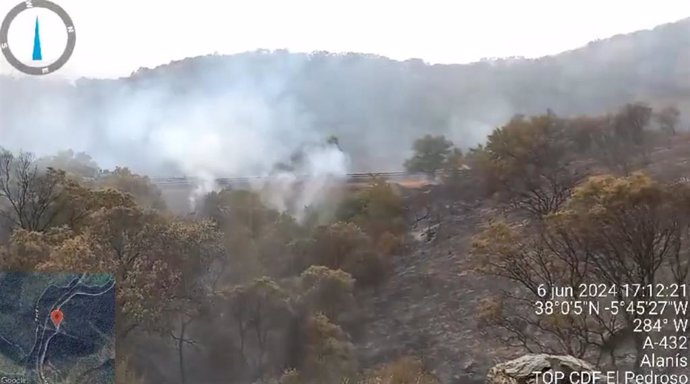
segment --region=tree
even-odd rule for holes
[[[386,273],[386,267],[384,261],[376,252],[371,238],[354,223],[337,222],[332,224],[318,227],[313,236],[313,241],[310,253],[312,265],[322,265],[332,269],[341,269],[354,277],[359,285],[375,285],[382,282]]]
[[[340,204],[336,213],[337,220],[344,222],[351,222],[358,226],[376,241],[384,234],[402,235],[406,229],[404,200],[385,179],[378,177],[373,177],[367,186],[346,196]]]
[[[206,196],[202,209],[202,215],[216,223],[226,236],[227,248],[232,251],[230,257],[227,261],[231,264],[229,272],[235,282],[264,275],[275,277],[283,277],[304,270],[295,264],[296,260],[290,254],[286,255],[285,250],[292,243],[298,239],[307,236],[307,231],[297,223],[293,217],[285,213],[281,213],[264,205],[259,195],[251,191],[226,189],[219,192],[213,192]]]
[[[245,362],[253,373],[254,378],[262,377],[266,370],[266,355],[271,349],[274,334],[286,324],[285,320],[290,314],[290,309],[287,299],[287,294],[279,285],[269,278],[264,277],[256,279],[249,284],[234,286],[222,294],[226,299],[236,328],[239,341],[238,349]],[[252,360],[249,348],[250,337],[254,342],[255,352]]]
[[[354,280],[349,274],[341,270],[334,270],[321,266],[312,266],[300,275],[300,290],[302,301],[304,302],[311,313],[323,313],[329,318],[337,322],[341,315],[348,312],[353,309],[355,302],[353,294]]]
[[[6,247],[0,251],[0,264],[5,271],[20,271],[27,272],[34,271],[38,265],[45,262],[49,259],[54,247],[60,244],[74,235],[70,230],[63,228],[53,228],[45,232],[33,232],[22,229],[18,229],[13,232]]]
[[[119,191],[131,194],[138,205],[144,208],[149,209],[166,210],[166,205],[161,192],[157,186],[153,184],[147,176],[143,176],[133,173],[127,168],[116,167],[114,171],[104,171],[98,179],[97,185],[101,187],[115,189]]]
[[[81,152],[75,152],[72,150],[65,150],[57,153],[57,155],[40,158],[36,161],[39,168],[52,168],[64,171],[69,175],[73,175],[80,179],[93,179],[97,177],[100,169],[98,165],[88,154]]]
[[[462,151],[458,148],[454,148],[449,155],[448,155],[443,167],[443,183],[448,186],[455,187],[460,187],[464,179],[463,171],[468,170],[465,157]]]
[[[339,222],[318,227],[314,233],[313,264],[326,266],[333,269],[339,269],[346,266],[355,253],[360,252],[371,243],[370,239],[355,223]]]
[[[549,290],[555,286],[578,288],[580,284],[594,283],[617,287],[628,285],[684,284],[688,283],[690,239],[690,190],[687,186],[658,183],[643,174],[636,173],[628,177],[599,176],[591,178],[573,191],[572,196],[564,207],[544,220],[543,225],[529,228],[531,232],[496,223],[476,239],[474,250],[483,271],[512,280],[523,287],[522,295],[504,294],[503,301],[510,300],[501,306],[501,299],[488,306],[486,312],[528,349],[554,349],[583,357],[594,348],[600,355],[611,350],[613,341],[623,332],[634,342],[637,350],[636,368],[644,355],[643,340],[653,335],[643,332],[632,332],[634,321],[640,318],[638,313],[621,313],[617,315],[591,316],[553,316],[536,320],[524,307],[520,312],[520,304],[543,300],[537,287],[542,284]],[[644,303],[650,299],[643,291],[623,297],[621,290],[611,299],[631,303]],[[524,332],[526,325],[535,326],[553,337],[554,344],[548,344],[545,337],[535,341],[533,334]],[[505,310],[513,310],[510,315],[505,315]]]
[[[626,104],[618,113],[615,117],[615,131],[618,138],[635,145],[642,145],[645,139],[645,131],[649,124],[652,116],[653,109],[644,103],[634,103],[630,104]]]
[[[194,322],[203,317],[208,318],[212,310],[209,304],[210,299],[214,293],[223,271],[216,271],[216,260],[222,260],[225,256],[222,235],[217,229],[214,223],[206,220],[196,221],[189,221],[175,220],[170,223],[168,235],[169,241],[173,243],[178,251],[178,257],[169,260],[173,268],[178,271],[180,277],[173,296],[174,300],[171,310],[166,314],[170,318],[176,318],[179,325],[173,324],[169,334],[177,345],[181,382],[186,383],[186,371],[184,350],[186,345],[198,347],[198,341],[189,336],[190,329]]]
[[[499,183],[502,196],[514,206],[539,218],[557,210],[566,200],[572,188],[580,178],[579,171],[572,169],[569,143],[565,134],[563,120],[551,114],[526,118],[519,116],[514,118],[506,125],[497,129],[489,136],[482,154],[473,154],[481,160],[478,165],[482,167],[481,172],[488,173],[487,179],[492,179]]]
[[[433,136],[428,134],[414,141],[412,148],[414,153],[412,157],[404,162],[405,169],[409,172],[419,172],[424,173],[431,177],[435,177],[438,171],[442,169],[446,163],[449,157],[452,153],[453,143],[444,136]]]
[[[659,125],[662,131],[663,131],[670,135],[675,135],[680,116],[680,112],[677,107],[673,106],[668,106],[660,110],[657,114],[656,112],[655,118]]]
[[[334,324],[323,314],[317,314],[310,317],[306,323],[305,360],[300,370],[300,375],[314,383],[334,383],[355,375],[357,366],[354,348],[347,334],[338,326]]]
[[[181,242],[176,241],[168,219],[153,213],[146,213],[137,208],[127,207],[116,207],[100,210],[90,215],[88,227],[80,234],[66,240],[54,248],[48,260],[38,266],[38,270],[61,271],[67,270],[94,273],[111,273],[117,281],[117,331],[119,339],[124,339],[136,328],[159,332],[167,332],[170,326],[169,319],[165,314],[175,301],[176,288],[180,280],[180,273],[170,265],[180,258]]]
[[[635,170],[641,168],[648,160],[650,141],[647,129],[652,116],[652,109],[645,104],[638,103],[624,105],[615,115],[602,118],[602,128],[595,137],[596,152],[600,159],[613,171],[628,175]]]
[[[255,243],[257,252],[256,256],[266,274],[277,277],[284,277],[291,276],[296,272],[293,257],[288,253],[287,256],[285,251],[294,240],[306,236],[305,231],[299,225],[292,216],[285,213],[280,213],[273,221],[262,228]]]
[[[274,222],[281,214],[277,211],[269,208],[261,201],[261,197],[255,192],[247,190],[237,190],[225,189],[218,192],[213,192],[207,195],[204,201],[201,211],[204,217],[208,217],[219,225],[221,229],[227,232],[239,227],[247,228],[252,238],[258,238],[265,227]]]
[[[575,190],[568,210],[553,218],[552,228],[557,229],[551,242],[556,249],[563,249],[566,242],[580,244],[587,257],[586,262],[591,268],[589,272],[600,281],[613,286],[632,284],[650,285],[675,283],[686,284],[688,280],[690,240],[690,204],[690,190],[686,186],[658,183],[640,172],[624,178],[608,176],[592,178]],[[631,332],[637,351],[637,368],[645,351],[642,343],[649,334],[642,332]],[[625,300],[642,303],[651,299],[643,292]],[[626,313],[625,319],[628,329],[632,331],[634,319],[640,319],[637,313],[631,315]]]
[[[468,182],[476,181],[473,189],[479,190],[478,197],[484,198],[492,196],[500,190],[502,181],[492,159],[492,155],[487,149],[485,145],[482,144],[470,149],[465,156],[465,161],[470,170],[467,175]]]
[[[539,233],[535,234],[533,227],[523,227],[496,220],[474,238],[472,252],[479,272],[491,277],[507,279],[516,285],[498,294],[483,298],[477,309],[476,318],[483,328],[494,327],[505,344],[521,348],[531,353],[567,354],[582,358],[593,358],[599,362],[605,352],[599,346],[603,344],[609,324],[617,319],[593,317],[587,313],[580,316],[566,316],[537,314],[535,303],[544,299],[540,292],[540,287],[565,287],[576,289],[579,284],[589,282],[586,271],[577,260],[578,252],[554,254],[545,243]]]
[[[64,172],[52,169],[40,170],[34,162],[33,154],[21,153],[17,156],[3,149],[0,153],[0,198],[6,206],[0,212],[13,226],[25,229],[29,231],[42,231],[53,225],[55,219],[60,211],[63,194],[63,187],[66,180]]]
[[[619,178],[608,176],[593,177],[575,189],[567,210],[552,218],[552,227],[563,229],[568,228],[586,244],[591,245],[590,262],[595,263],[595,272],[601,274],[600,278],[616,279],[617,284],[652,284],[671,276],[674,283],[684,283],[687,279],[690,266],[685,252],[690,245],[688,236],[690,228],[689,211],[690,189],[684,185],[660,183],[640,172],[630,176]]]
[[[101,189],[95,190],[82,185],[78,180],[68,176],[64,171],[51,168],[43,169],[34,161],[32,154],[22,153],[16,156],[6,151],[0,153],[0,213],[13,227],[33,231],[45,231],[51,228],[65,226],[78,231],[88,216],[99,209],[120,206],[132,207],[136,204],[126,195],[111,189]]]
[[[72,180],[68,180],[65,186],[61,200],[62,207],[56,218],[54,226],[65,226],[80,234],[88,224],[91,215],[100,210],[120,207],[135,208],[136,204],[131,195],[112,189],[92,189],[84,186]]]
[[[573,142],[574,150],[581,154],[588,154],[601,149],[596,147],[597,141],[609,124],[609,116],[579,116],[566,121],[568,138]]]

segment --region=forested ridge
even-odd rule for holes
[[[661,107],[671,100],[682,110],[690,110],[690,19],[652,29],[594,42],[584,47],[553,56],[536,59],[495,59],[464,65],[428,65],[420,60],[396,61],[375,55],[316,52],[311,54],[259,51],[233,55],[213,55],[186,59],[151,69],[140,69],[128,77],[114,80],[77,80],[74,85],[0,78],[0,125],[5,133],[5,145],[48,154],[67,148],[89,153],[106,166],[126,166],[153,176],[185,173],[175,159],[147,154],[146,144],[161,146],[157,126],[167,124],[206,125],[231,136],[233,122],[259,118],[270,128],[258,127],[284,139],[280,143],[292,150],[306,137],[335,135],[352,159],[351,172],[398,171],[413,140],[424,133],[444,134],[464,149],[482,142],[492,129],[517,114],[537,114],[549,109],[562,116],[609,112],[629,101],[644,101]],[[32,132],[59,135],[53,142],[37,141],[21,135],[30,125]],[[76,133],[76,143],[60,142]],[[295,137],[297,129],[305,133]],[[127,159],[125,165],[116,159]]]

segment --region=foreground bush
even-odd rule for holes
[[[439,384],[440,382],[432,375],[425,370],[422,363],[417,359],[409,357],[405,357],[384,365],[360,381],[360,384]]]

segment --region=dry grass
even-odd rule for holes
[[[360,381],[358,384],[439,384],[439,381],[432,375],[427,372],[420,361],[414,358],[405,357],[385,365],[376,370],[369,376]]]

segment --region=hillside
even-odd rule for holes
[[[266,164],[260,159],[247,160],[254,152],[272,153],[284,157],[304,142],[335,135],[351,158],[350,172],[399,170],[413,139],[424,133],[444,133],[463,148],[482,142],[490,131],[516,113],[533,114],[550,109],[562,116],[605,111],[637,99],[660,105],[672,101],[684,112],[690,111],[690,18],[649,30],[598,41],[581,48],[540,59],[507,59],[463,65],[428,65],[419,60],[396,61],[374,55],[324,53],[302,54],[260,51],[227,56],[210,56],[191,58],[150,69],[140,69],[128,77],[115,80],[81,79],[72,84],[0,77],[0,124],[4,146],[48,153],[67,148],[91,153],[102,166],[124,165],[154,176],[195,172],[202,167],[204,172],[241,174],[251,168],[256,173],[266,173]],[[235,167],[215,168],[217,158],[189,163],[185,158],[198,155],[211,145],[202,136],[207,133],[231,136],[231,142],[259,143],[241,148],[217,148],[210,153],[239,152]],[[168,136],[192,132],[203,126],[198,136],[190,135],[187,141],[199,147],[193,151],[170,146]]]
[[[428,65],[415,59],[403,62],[362,54],[263,52],[191,58],[112,80],[82,79],[73,83],[0,77],[0,270],[16,271],[107,273],[115,278],[116,318],[117,361],[111,356],[109,341],[96,360],[115,368],[121,381],[132,383],[305,384],[360,383],[479,384],[495,364],[531,352],[574,356],[606,371],[640,368],[646,348],[639,335],[666,336],[672,328],[635,331],[638,307],[623,311],[539,312],[540,307],[581,297],[600,304],[623,303],[619,296],[560,294],[547,301],[544,289],[603,285],[613,287],[687,283],[690,276],[690,23],[689,19],[647,31],[618,36],[552,57],[487,61],[466,65]],[[625,296],[633,303],[665,296],[637,292]],[[399,170],[404,164],[407,172],[361,176],[354,172]],[[665,370],[687,372],[687,361],[666,365]],[[81,323],[66,321],[68,335],[79,335]],[[18,367],[13,348],[4,348],[5,360]],[[23,316],[31,324],[31,308],[24,307]],[[685,325],[674,330],[687,337],[690,331]],[[687,316],[687,307],[666,316]],[[670,346],[656,355],[675,354]],[[224,188],[211,182],[226,178]],[[18,149],[37,152],[37,158]]]
[[[428,190],[439,214],[434,220],[428,219],[416,224],[411,232],[427,231],[433,235],[418,242],[396,260],[393,275],[380,289],[362,296],[363,312],[367,313],[365,331],[356,340],[359,351],[368,363],[381,363],[393,356],[419,355],[423,357],[425,363],[443,383],[482,383],[489,368],[497,363],[518,356],[523,350],[509,347],[508,339],[497,338],[484,328],[477,316],[483,298],[495,294],[502,289],[515,289],[508,280],[491,277],[477,272],[476,266],[469,256],[474,236],[490,221],[505,216],[506,207],[496,203],[495,199],[445,198],[436,185]],[[682,134],[667,144],[657,144],[650,152],[649,163],[640,169],[655,179],[670,182],[688,183],[690,172],[690,134]],[[411,197],[418,196],[419,191],[410,191]]]

